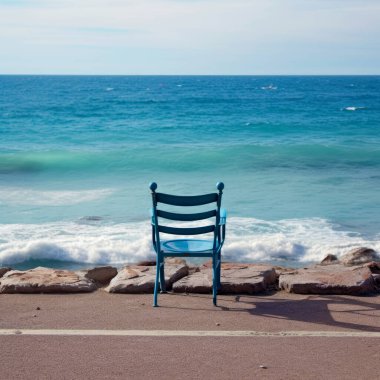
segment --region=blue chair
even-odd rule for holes
[[[165,257],[212,257],[213,281],[212,291],[213,293],[213,304],[217,306],[217,292],[220,287],[221,261],[221,251],[225,238],[226,210],[221,208],[221,203],[224,184],[220,181],[216,186],[219,193],[213,193],[195,196],[180,196],[172,195],[156,192],[157,184],[153,181],[149,186],[152,194],[153,208],[151,209],[152,237],[153,244],[156,254],[156,275],[154,291],[154,299],[153,306],[158,306],[157,301],[159,287],[162,293],[166,292],[164,269],[164,261]],[[176,213],[157,209],[158,203],[174,206],[198,206],[215,203],[215,208],[209,211],[193,213]],[[210,225],[197,227],[180,228],[161,225],[160,218],[177,221],[195,221],[213,218],[214,222]],[[176,235],[197,235],[213,233],[213,238],[208,240],[190,239],[161,240],[160,233]]]

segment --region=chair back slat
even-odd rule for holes
[[[178,196],[161,193],[155,193],[156,199],[157,202],[177,206],[199,206],[219,201],[218,200],[218,194],[216,193],[194,196]]]
[[[157,227],[159,232],[168,233],[166,234],[183,235],[196,235],[208,233],[216,231],[215,230],[215,225],[204,226],[200,227],[190,228],[179,228],[164,226],[158,225]]]
[[[178,221],[195,221],[207,219],[213,217],[215,217],[217,213],[216,210],[213,210],[199,213],[183,214],[169,212],[161,210],[157,210],[157,216],[166,219]]]

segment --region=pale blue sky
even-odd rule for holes
[[[0,0],[0,73],[7,74],[27,73],[34,74],[380,74],[380,0],[107,0]]]

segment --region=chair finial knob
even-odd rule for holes
[[[153,192],[157,189],[157,183],[153,182],[152,181],[149,185],[150,190]]]
[[[216,188],[220,191],[222,191],[224,188],[224,184],[223,182],[219,182],[216,184]]]

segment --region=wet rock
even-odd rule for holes
[[[150,266],[130,265],[120,270],[116,277],[113,278],[106,290],[111,293],[152,293],[154,289],[154,285],[156,276],[156,266]],[[188,268],[186,264],[167,264],[165,266],[165,280],[167,291],[172,288],[173,283],[188,275]]]
[[[33,269],[25,271],[17,271],[15,270],[9,271],[1,278],[0,289],[0,293],[65,293],[88,292],[94,291],[97,288],[95,284],[92,280],[86,278],[83,273],[64,270],[59,270],[41,267],[38,267]]]
[[[0,270],[0,278],[4,276],[3,275],[9,271],[13,270],[12,269],[8,267],[1,267]]]
[[[322,265],[337,264],[339,261],[337,256],[332,254],[328,254],[321,262],[320,264]]]
[[[105,285],[109,283],[113,277],[115,277],[118,273],[116,268],[114,267],[109,266],[106,266],[102,267],[97,267],[86,271],[85,277],[94,281],[102,285]]]
[[[380,258],[374,250],[370,248],[362,247],[360,248],[356,248],[343,255],[340,259],[340,260],[344,265],[349,266],[359,265],[370,262],[375,261],[380,261]]]
[[[265,291],[270,286],[276,284],[276,274],[273,267],[265,265],[226,263],[222,263],[221,278],[221,287],[218,292],[221,294],[255,294]],[[176,292],[199,293],[212,293],[212,270],[207,263],[200,270],[180,280],[173,285],[173,290]]]
[[[305,269],[299,269],[292,273],[283,274],[280,276],[279,283],[280,288],[290,293],[307,294],[331,294],[354,295],[364,295],[375,291],[375,283],[370,270],[367,266],[348,267],[338,264],[332,264],[325,266],[317,265],[313,267]]]

